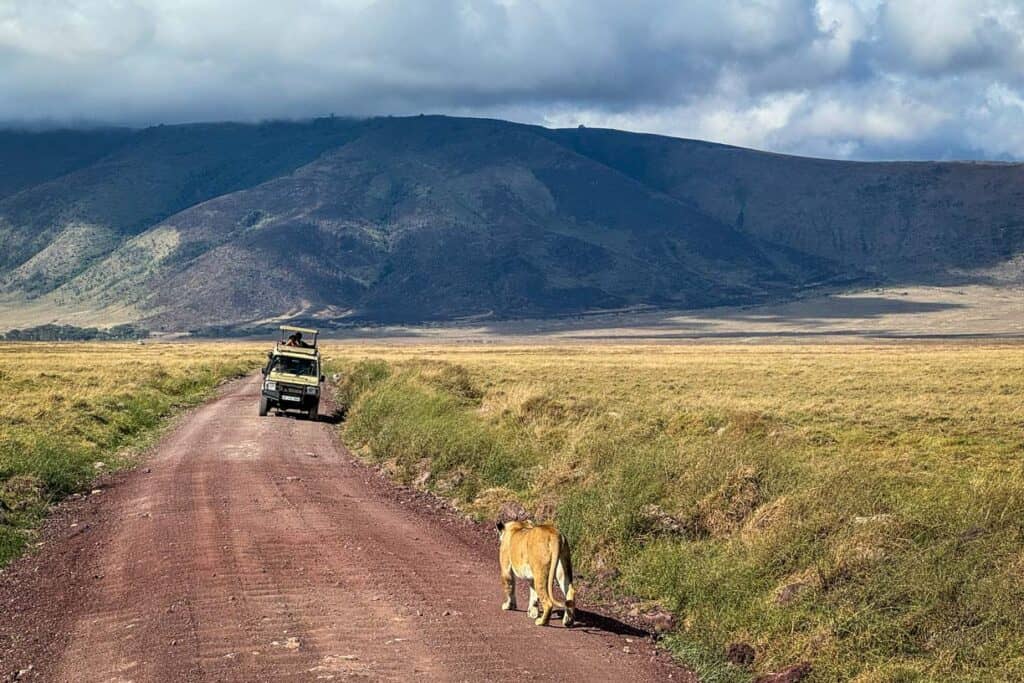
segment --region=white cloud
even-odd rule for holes
[[[994,83],[987,88],[984,101],[969,111],[965,117],[969,123],[966,132],[971,145],[992,156],[1007,155],[1024,159],[1024,97],[1018,92],[1001,83]]]
[[[879,19],[879,30],[882,41],[890,54],[906,68],[928,72],[954,72],[994,66],[1014,66],[1008,63],[1019,55],[1024,34],[1024,18],[1017,3],[1004,0],[899,0],[886,3]]]
[[[1024,155],[1018,135],[1022,112],[1010,102],[1024,93],[1024,10],[1021,0],[639,0],[312,0],[302,3],[231,0],[0,0],[0,120],[97,120],[132,123],[312,116],[332,112],[359,115],[429,111],[503,116],[531,122],[583,123],[696,137],[787,152],[871,157],[892,156]]]

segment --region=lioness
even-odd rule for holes
[[[545,524],[536,525],[531,522],[512,521],[507,523],[498,522],[496,526],[500,540],[499,556],[505,599],[502,610],[512,610],[516,607],[514,579],[517,577],[531,581],[528,615],[539,625],[548,625],[553,606],[564,610],[562,624],[567,627],[573,624],[575,613],[573,573],[568,542],[554,526]],[[553,589],[556,576],[565,598],[565,603],[555,601]]]

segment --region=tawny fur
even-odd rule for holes
[[[531,522],[514,521],[496,524],[500,539],[499,557],[505,600],[501,609],[511,610],[516,608],[514,581],[516,577],[530,581],[531,585],[528,615],[539,625],[545,625],[549,622],[552,609],[556,607],[563,609],[563,626],[571,626],[575,617],[573,575],[569,544],[555,526],[546,524],[536,525]],[[565,603],[556,600],[553,591],[556,578],[565,597]]]

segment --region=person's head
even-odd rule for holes
[[[297,341],[301,341],[302,339],[302,333],[300,332],[295,332],[294,336]]]

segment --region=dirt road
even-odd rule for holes
[[[447,511],[432,509],[429,500],[388,484],[376,472],[355,462],[338,442],[334,425],[280,417],[257,418],[258,376],[227,385],[218,398],[187,415],[140,469],[113,479],[86,500],[61,505],[48,524],[41,549],[11,565],[0,577],[0,679],[61,681],[228,681],[407,680],[415,674],[427,680],[578,680],[601,681],[686,680],[686,674],[653,654],[651,646],[619,622],[585,614],[582,628],[534,627],[524,613],[503,613],[493,541]]]

